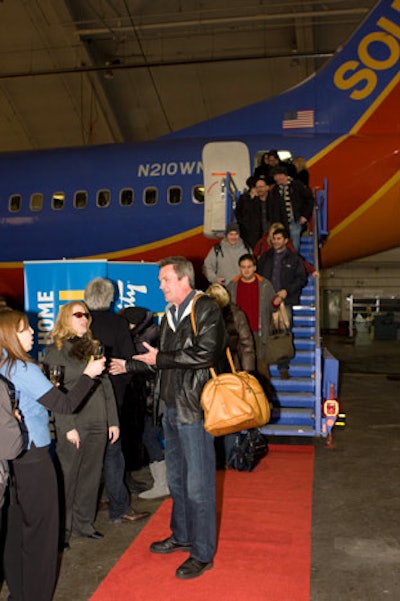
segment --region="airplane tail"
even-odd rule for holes
[[[350,131],[383,93],[397,82],[399,70],[400,44],[400,0],[381,0],[370,13],[348,41],[322,69],[302,83],[280,95],[168,135],[168,139],[186,137],[207,137],[251,135],[286,135],[284,136],[323,134],[327,136],[337,137]]]

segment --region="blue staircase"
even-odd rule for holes
[[[316,294],[316,281],[309,275],[308,281],[302,292],[299,305],[293,308],[293,337],[296,353],[290,364],[289,372],[290,380],[281,380],[276,365],[270,367],[272,391],[272,396],[269,400],[272,405],[271,421],[260,429],[265,435],[296,436],[317,436],[321,434],[321,348],[319,342],[319,331],[316,312],[317,303]],[[311,263],[316,264],[314,256],[314,242],[313,237],[302,237],[300,249],[300,254]]]

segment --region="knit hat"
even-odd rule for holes
[[[229,224],[228,224],[226,228],[225,234],[227,234],[230,232],[234,231],[238,233],[240,233],[240,231],[239,226],[237,222],[233,222]]]
[[[147,312],[146,308],[140,307],[126,307],[120,311],[120,315],[126,319],[130,323],[136,325],[142,322],[146,318]]]

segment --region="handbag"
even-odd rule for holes
[[[237,433],[234,445],[227,463],[227,467],[241,471],[252,471],[260,461],[268,453],[268,447],[265,438],[259,429],[255,428],[247,431],[246,433]]]
[[[214,368],[210,367],[211,379],[204,385],[201,395],[200,400],[204,413],[204,429],[214,436],[220,436],[251,428],[257,427],[268,422],[270,418],[270,407],[262,386],[255,377],[244,371],[236,371],[229,348],[225,349],[232,373],[225,373],[217,375]],[[192,329],[196,335],[197,331],[194,315],[194,304],[193,302],[191,314]]]
[[[271,332],[266,341],[265,350],[265,360],[268,365],[273,365],[289,361],[294,357],[295,351],[292,334],[289,328],[289,320],[283,303],[281,303],[278,311],[272,315],[272,319]]]

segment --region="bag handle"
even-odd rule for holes
[[[195,312],[194,310],[195,304],[200,297],[204,295],[198,294],[193,297],[193,298],[190,316],[192,328],[196,336],[197,334],[197,328],[195,318]],[[226,355],[228,359],[232,373],[237,373],[236,370],[229,347],[227,345],[226,349]],[[216,379],[217,375],[214,368],[210,367],[210,371],[213,378]]]
[[[288,331],[290,327],[289,319],[287,313],[284,303],[283,302],[279,305],[279,309],[276,312],[272,313],[272,331]]]

